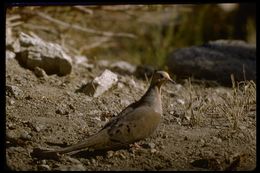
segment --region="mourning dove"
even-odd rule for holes
[[[168,81],[175,83],[170,77],[168,73],[164,71],[155,71],[152,78],[150,86],[146,93],[142,96],[140,100],[131,104],[115,117],[110,120],[100,131],[93,135],[89,137],[85,140],[76,144],[63,148],[55,150],[43,150],[38,148],[33,151],[39,153],[36,155],[46,156],[62,154],[69,153],[77,151],[84,149],[97,150],[106,150],[124,147],[128,146],[133,143],[149,136],[155,131],[160,121],[160,118],[162,114],[161,93],[161,88],[162,84]]]

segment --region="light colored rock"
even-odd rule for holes
[[[10,105],[12,105],[16,102],[14,100],[10,99],[9,102]]]
[[[182,99],[178,99],[176,100],[177,102],[178,103],[182,105],[186,104],[184,103],[186,102]]]
[[[121,74],[133,74],[135,72],[136,68],[136,66],[129,63],[125,61],[117,61],[113,63],[110,66],[111,70],[115,71]]]
[[[65,53],[63,49],[60,45],[48,42],[46,42],[39,38],[30,36],[24,33],[20,33],[19,37],[20,47],[20,51],[19,49],[15,50],[18,51],[16,58],[22,66],[32,70],[36,67],[39,67],[43,69],[48,74],[56,74],[60,76],[66,75],[70,73],[72,69],[72,65],[71,63],[72,61],[70,56]]]
[[[88,62],[88,58],[84,56],[74,56],[73,60],[75,64],[80,64]]]
[[[151,142],[147,144],[149,145],[148,146],[152,149],[154,149],[156,145],[152,142]]]
[[[11,27],[6,26],[6,46],[8,46],[12,44],[14,40]]]
[[[38,77],[47,77],[47,76],[46,72],[42,69],[38,67],[35,67],[34,70],[34,74]]]
[[[110,89],[113,85],[117,83],[118,79],[118,76],[114,73],[109,70],[106,69],[99,77],[97,77],[92,81],[87,84],[81,88],[81,92],[83,92],[88,95],[93,97],[97,97],[101,95],[106,91]]]
[[[45,129],[47,127],[45,125],[37,123],[32,123],[33,130],[37,131],[35,132],[40,132],[40,131]]]
[[[68,157],[68,159],[71,163],[78,164],[82,164],[79,160],[74,158]]]
[[[6,59],[12,59],[16,57],[14,56],[16,56],[14,52],[7,50],[6,51]]]
[[[50,171],[51,170],[49,166],[45,164],[42,164],[38,166],[38,169],[42,171]]]
[[[65,171],[86,171],[86,168],[82,165],[84,164],[76,164],[74,165],[61,165],[56,169],[54,170]]]
[[[200,146],[205,146],[206,143],[204,139],[200,139],[199,142]]]
[[[110,150],[108,151],[107,152],[107,158],[110,158],[114,156],[114,151]]]
[[[126,159],[126,157],[124,153],[120,153],[119,156],[121,159]]]
[[[118,82],[118,83],[117,87],[121,89],[125,86],[122,82]]]
[[[97,60],[97,65],[101,67],[108,67],[110,65],[110,61],[106,60],[99,60],[98,62]]]
[[[75,56],[73,59],[74,64],[83,66],[88,69],[90,69],[94,68],[94,65],[89,63],[88,60],[89,59],[85,56]]]
[[[22,139],[29,140],[33,137],[28,133],[30,132],[28,132],[24,130],[23,130],[20,135],[21,140]]]
[[[215,141],[213,142],[220,143],[222,142],[222,139],[214,136],[211,138]]]
[[[157,152],[157,150],[153,148],[152,150],[151,148],[151,153],[153,153]]]
[[[18,87],[13,85],[6,85],[6,95],[10,96],[14,96],[16,98],[23,95],[23,91]]]

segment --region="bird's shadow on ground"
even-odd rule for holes
[[[107,153],[107,151],[117,151],[121,149],[125,149],[127,150],[131,147],[119,147],[121,148],[117,148],[106,150],[108,149],[100,150],[96,150],[92,151],[86,150],[80,151],[74,154],[70,154],[70,156],[77,158],[85,158],[85,159],[97,156],[105,156]]]

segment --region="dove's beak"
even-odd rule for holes
[[[174,84],[176,84],[176,82],[169,77],[168,80],[169,81]]]

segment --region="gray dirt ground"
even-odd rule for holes
[[[119,75],[126,81],[133,79],[137,88],[127,82],[115,86],[109,91],[97,98],[91,98],[82,93],[74,92],[83,84],[97,76],[104,70],[95,66],[91,71],[80,65],[73,67],[73,71],[69,76],[61,77],[54,75],[43,78],[37,78],[32,71],[22,68],[14,59],[6,60],[6,84],[18,87],[16,95],[6,95],[6,131],[7,135],[6,148],[6,158],[8,167],[13,170],[223,170],[227,168],[242,170],[253,170],[256,166],[256,104],[255,100],[247,104],[247,111],[244,110],[238,118],[238,125],[235,131],[230,125],[232,121],[227,111],[221,112],[218,106],[211,103],[221,103],[221,96],[229,99],[233,89],[220,87],[206,88],[202,85],[191,85],[187,82],[181,85],[166,84],[162,89],[163,113],[160,125],[155,133],[149,138],[138,143],[141,147],[92,154],[84,151],[81,155],[63,156],[58,160],[47,159],[39,160],[30,156],[33,148],[38,147],[54,148],[75,143],[96,132],[105,124],[107,120],[118,113],[129,104],[140,98],[148,86],[146,82],[127,75]],[[199,168],[191,164],[194,160],[205,159],[210,164],[203,164],[205,168]],[[203,167],[201,162],[199,167]]]

